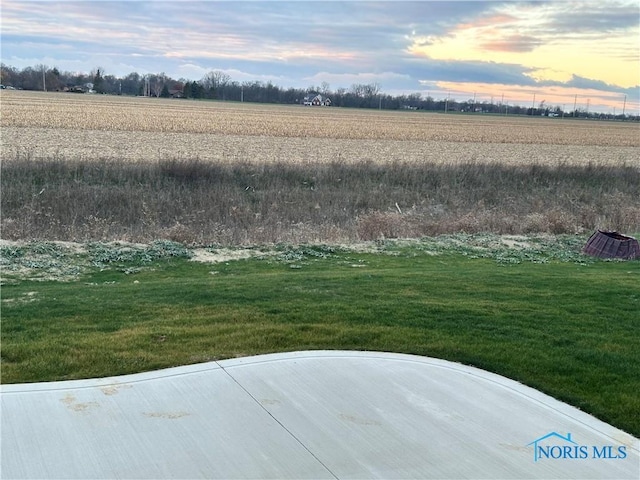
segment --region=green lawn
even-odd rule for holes
[[[192,262],[179,256],[95,257],[67,281],[11,280],[2,287],[2,383],[49,381],[118,375],[210,360],[272,352],[317,349],[374,350],[400,352],[436,357],[472,365],[512,378],[576,406],[636,436],[640,436],[640,262],[594,261],[573,253],[565,258],[536,246],[536,255],[477,255],[478,250],[448,250],[422,244],[405,246],[399,244],[380,252],[362,253],[325,247],[285,247],[266,257],[212,264]],[[7,257],[22,257],[24,252],[4,250],[6,271]]]

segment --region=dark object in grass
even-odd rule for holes
[[[640,258],[640,246],[638,242],[635,238],[624,235],[614,231],[607,231],[599,230],[591,235],[583,250],[584,253],[601,258],[613,258],[629,260]]]

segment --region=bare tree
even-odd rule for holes
[[[19,83],[19,78],[20,72],[14,67],[2,63],[0,66],[0,83],[6,85],[12,86]]]
[[[145,98],[151,96],[151,75],[147,74],[146,74],[142,77],[143,85],[143,89],[142,94]]]
[[[365,96],[370,98],[373,97],[377,96],[380,92],[381,88],[379,84],[377,83],[373,83],[365,85]]]
[[[208,73],[201,79],[200,84],[208,91],[213,95],[215,95],[219,97],[218,92],[224,93],[224,88],[231,82],[231,77],[227,74],[219,70],[215,70]]]
[[[151,78],[151,88],[153,93],[155,97],[160,97],[164,87],[167,78],[164,72],[163,72]]]
[[[350,89],[350,92],[354,95],[358,97],[367,98],[371,98],[377,96],[380,92],[380,85],[377,83],[373,83],[369,84],[353,84]]]
[[[363,97],[364,95],[364,89],[365,85],[363,84],[352,84],[350,88],[350,93],[357,97]]]

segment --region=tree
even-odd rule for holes
[[[137,72],[132,72],[120,80],[120,89],[123,95],[142,95],[143,91],[142,82],[142,78]]]
[[[27,67],[21,71],[18,78],[18,85],[13,85],[18,88],[22,88],[25,90],[42,90],[43,86],[42,81],[42,69],[35,69],[32,67]]]
[[[345,102],[346,94],[347,96],[347,91],[345,88],[341,87],[334,92],[332,100],[332,105],[337,106],[347,106]]]
[[[356,96],[364,98],[371,98],[377,95],[380,91],[380,85],[377,83],[372,83],[370,84],[353,84],[351,87],[351,92]]]
[[[58,69],[54,67],[53,69],[45,69],[45,76],[44,74],[45,79],[46,89],[49,91],[55,91],[60,89],[61,85],[61,81],[60,77],[61,75]]]
[[[215,70],[208,73],[201,79],[200,84],[206,92],[208,97],[212,98],[225,99],[224,92],[225,88],[231,80],[230,76],[222,71]]]
[[[6,65],[3,62],[0,66],[0,84],[13,86],[16,81],[18,74],[17,70],[13,67]]]
[[[102,89],[103,93],[110,94],[120,94],[120,88],[121,80],[113,75],[104,75],[103,78]]]
[[[104,71],[101,67],[97,67],[96,69],[91,72],[92,81],[93,85],[93,89],[98,93],[104,93],[103,77]]]
[[[345,98],[345,106],[371,108],[378,108],[380,104],[380,98],[378,98],[380,91],[380,85],[376,83],[369,84],[352,84],[350,88],[349,93]]]
[[[275,86],[270,80],[264,87],[264,99],[263,101],[271,103],[281,103],[281,94],[280,96],[281,91],[279,87]]]
[[[364,97],[365,85],[363,84],[352,84],[350,88],[350,93],[355,96],[358,97]]]
[[[365,95],[369,98],[375,97],[376,96],[380,93],[381,89],[380,85],[377,83],[373,83],[365,85]]]
[[[155,97],[160,97],[166,82],[166,76],[164,72],[155,75],[150,78],[150,85],[151,91]]]
[[[198,99],[202,98],[203,94],[203,88],[198,82],[194,81],[192,81],[188,89],[191,98]],[[187,86],[185,86],[185,90],[187,90]]]

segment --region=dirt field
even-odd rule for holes
[[[53,155],[69,158],[93,159],[104,158],[138,161],[172,158],[193,158],[217,161],[320,163],[338,161],[347,163],[367,161],[380,162],[454,163],[474,161],[484,163],[519,164],[523,163],[562,164],[635,165],[640,145],[639,125],[634,123],[602,122],[567,119],[479,115],[443,114],[248,104],[184,100],[14,91],[1,91],[2,157],[19,154],[34,158],[49,158]]]

